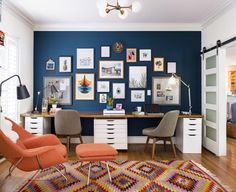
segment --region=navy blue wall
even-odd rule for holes
[[[124,80],[110,80],[110,90],[112,90],[112,82],[122,82],[126,83],[126,100],[117,100],[116,103],[122,103],[126,111],[133,111],[136,106],[145,104],[143,103],[131,103],[131,89],[128,88],[128,66],[143,65],[147,66],[148,72],[147,90],[152,88],[152,76],[167,76],[166,69],[166,62],[171,61],[177,62],[177,74],[185,81],[191,85],[193,113],[201,113],[201,63],[200,59],[201,39],[201,32],[34,32],[34,95],[43,88],[43,76],[72,76],[72,94],[74,98],[74,76],[76,72],[91,72],[96,73],[96,82],[98,79],[98,60],[126,60],[125,50],[121,53],[116,53],[111,50],[111,58],[100,58],[100,47],[103,45],[108,45],[112,46],[114,42],[119,41],[123,42],[125,48],[137,48],[137,53],[140,48],[152,49],[152,56],[161,57],[165,57],[165,72],[153,72],[153,62],[141,62],[137,60],[137,63],[124,63],[125,69],[125,76]],[[95,52],[95,68],[88,70],[76,70],[76,48],[94,48]],[[63,108],[72,108],[81,111],[100,111],[105,108],[105,104],[99,104],[99,93],[96,93],[95,101],[78,101],[73,98],[71,106],[63,106]],[[73,68],[72,73],[59,73],[59,57],[64,55],[71,55],[72,57]],[[188,110],[188,96],[186,87],[181,86],[181,106],[165,106],[161,107],[161,113],[172,109]],[[50,58],[56,62],[56,67],[55,71],[46,71],[45,67],[46,61]],[[142,126],[134,131],[129,132],[129,135],[140,135]],[[151,103],[151,96],[146,96],[146,103]],[[85,134],[92,135],[91,131],[85,131]]]

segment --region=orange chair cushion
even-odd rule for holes
[[[92,160],[96,161],[103,160],[114,160],[116,155],[118,154],[116,150],[114,148],[107,144],[81,144],[76,147],[76,152],[78,159],[83,160]]]

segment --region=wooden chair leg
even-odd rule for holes
[[[70,136],[67,136],[67,151],[69,155],[70,147]]]
[[[147,136],[146,144],[144,150],[145,152],[147,149],[148,145],[150,138],[151,137]]]
[[[152,159],[154,159],[155,154],[156,140],[158,139],[154,138],[153,137],[153,141],[152,154]]]
[[[81,144],[83,144],[83,140],[81,135],[79,135],[79,137]]]
[[[173,142],[172,138],[171,136],[170,140],[174,154],[175,158],[177,157],[174,143]]]
[[[167,140],[163,139],[164,145],[164,151],[166,151],[166,141]]]

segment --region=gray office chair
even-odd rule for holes
[[[70,145],[70,138],[73,137],[78,137],[80,138],[80,142],[83,143],[83,141],[81,135],[82,128],[81,125],[80,117],[78,112],[74,110],[61,110],[55,113],[55,131],[57,136],[58,134],[58,137],[67,137],[67,149],[69,153]]]
[[[153,139],[152,156],[153,159],[155,154],[155,150],[156,142],[159,140],[163,140],[164,142],[164,148],[166,145],[166,141],[170,140],[174,153],[174,154],[176,158],[176,153],[174,144],[173,143],[172,138],[174,135],[179,114],[179,111],[177,110],[173,111],[170,111],[166,113],[157,127],[147,128],[143,129],[143,135],[147,136],[146,144],[145,149],[145,151],[149,142],[149,139]]]

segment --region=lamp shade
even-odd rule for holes
[[[20,85],[18,86],[17,87],[17,98],[18,100],[25,99],[29,97],[30,97],[29,93],[25,85]]]

